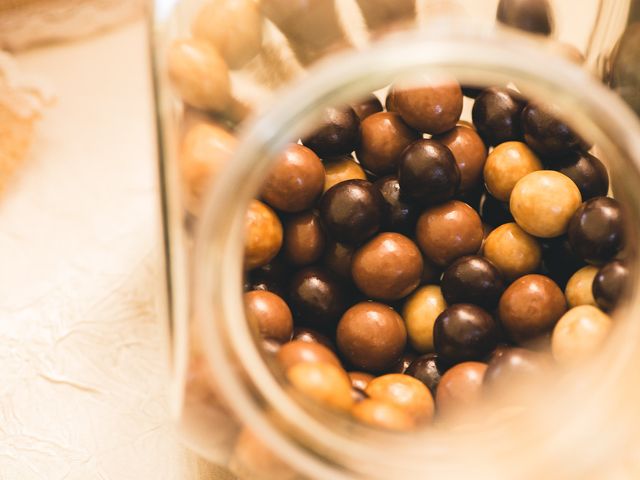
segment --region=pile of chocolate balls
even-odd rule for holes
[[[608,196],[610,182],[604,164],[588,152],[592,148],[559,119],[552,106],[526,100],[513,88],[463,88],[456,81],[423,76],[391,85],[384,106],[374,94],[352,105],[325,109],[315,132],[285,148],[246,215],[245,306],[248,320],[259,336],[262,349],[282,368],[291,387],[329,407],[347,412],[361,422],[388,429],[409,430],[475,407],[490,389],[586,358],[600,349],[612,326],[610,313],[620,301],[628,275],[624,212],[618,201]],[[464,96],[473,98],[472,123],[460,121]]]

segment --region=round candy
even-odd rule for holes
[[[298,214],[286,219],[284,227],[284,237],[283,248],[284,256],[289,263],[296,266],[302,266],[309,265],[315,262],[322,256],[325,245],[325,235],[316,212],[311,211]]]
[[[276,358],[285,371],[291,367],[299,363],[308,363],[313,362],[330,363],[341,368],[340,362],[335,354],[325,346],[319,343],[315,343],[298,340],[293,340],[282,345],[277,354]]]
[[[248,321],[259,333],[262,338],[272,339],[284,343],[291,339],[293,327],[293,320],[291,312],[288,306],[282,298],[275,294],[267,291],[252,291],[244,294],[245,313]]]
[[[483,245],[483,255],[494,264],[507,280],[511,280],[535,271],[540,264],[542,253],[540,245],[535,238],[524,231],[514,222],[501,225],[490,232]]]
[[[542,374],[549,365],[542,354],[528,350],[514,347],[505,349],[501,354],[493,357],[490,361],[487,369],[485,373],[483,382],[485,386],[491,389],[508,387],[516,382]]]
[[[456,260],[444,271],[441,282],[442,293],[449,306],[458,303],[469,303],[480,306],[486,309],[493,309],[497,304],[504,289],[504,283],[501,273],[492,262],[481,256],[465,256]]]
[[[487,368],[486,363],[474,362],[464,362],[454,366],[445,372],[440,380],[436,394],[436,404],[438,415],[445,417],[449,417],[464,410],[469,410],[479,403],[482,399],[482,389],[484,376]]]
[[[309,328],[305,327],[294,327],[292,339],[294,341],[298,340],[302,342],[313,343],[319,343],[333,352],[335,352],[336,348],[332,341],[328,337],[321,333]]]
[[[404,201],[401,196],[400,186],[396,176],[390,176],[379,179],[375,182],[375,186],[379,189],[386,203],[386,207],[382,225],[382,230],[395,231],[407,234],[414,232],[419,212],[418,206],[412,203]]]
[[[626,284],[629,278],[629,269],[622,261],[614,260],[600,268],[593,281],[593,295],[599,307],[606,311],[611,311],[617,306],[624,292]]]
[[[508,335],[516,342],[521,344],[551,331],[558,320],[565,312],[567,308],[565,297],[558,285],[546,276],[535,274],[530,274],[515,280],[505,291],[500,300],[498,312],[501,323]]]
[[[377,96],[373,94],[370,94],[355,103],[351,104],[351,106],[356,114],[359,118],[361,122],[372,114],[383,111],[383,107]]]
[[[313,399],[328,407],[346,411],[350,409],[354,402],[352,395],[351,383],[346,373],[342,368],[338,367],[331,363],[314,362],[312,363],[299,363],[287,369],[286,374],[287,378],[293,387],[300,392],[308,397]]]
[[[445,309],[447,305],[439,286],[435,285],[428,285],[421,287],[412,294],[405,303],[402,312],[402,316],[405,322],[407,331],[408,339],[412,347],[417,351],[422,353],[433,351],[433,327],[436,319]]]
[[[605,341],[612,326],[612,321],[610,317],[599,309],[590,305],[583,305],[572,308],[561,317],[553,331],[551,342],[552,352],[556,361],[560,363],[567,363],[581,360],[595,354]]]
[[[580,257],[589,263],[600,264],[610,260],[622,249],[624,241],[624,220],[621,208],[617,201],[608,197],[595,197],[585,202],[578,208],[569,222],[568,233],[568,240],[574,252]]]
[[[250,204],[245,217],[245,239],[244,262],[246,269],[252,269],[269,263],[276,255],[279,251],[282,244],[283,234],[283,230],[280,221],[274,211],[263,203],[254,199]]]
[[[533,33],[545,35],[550,35],[553,29],[553,21],[551,9],[547,0],[500,0],[496,15],[497,20],[502,23],[518,29]]]
[[[484,168],[484,178],[486,187],[490,194],[497,199],[503,201],[508,201],[514,187],[519,180],[526,175],[532,172],[543,169],[541,162],[529,148],[524,143],[515,141],[509,141],[501,144],[495,147],[487,158]]]
[[[429,388],[430,392],[435,396],[437,388],[441,378],[441,372],[437,363],[437,356],[434,352],[421,356],[412,361],[405,373],[419,380]]]
[[[355,251],[355,248],[351,246],[336,242],[330,242],[325,250],[325,254],[323,258],[323,263],[325,267],[335,274],[344,279],[351,279],[351,268],[352,258]]]
[[[596,302],[592,292],[593,288],[594,279],[598,271],[596,267],[590,265],[582,268],[574,273],[569,280],[565,289],[565,294],[569,308],[571,308],[582,305],[589,305],[596,306]]]
[[[522,126],[526,143],[539,155],[546,160],[551,159],[561,159],[562,157],[571,156],[573,152],[583,146],[580,138],[571,130],[569,126],[557,118],[557,110],[549,106],[544,107],[531,101],[525,108],[522,113]]]
[[[356,286],[368,297],[385,300],[396,300],[404,297],[413,291],[419,284],[422,274],[422,256],[418,248],[413,241],[403,235],[397,233],[388,232],[379,234],[368,242],[355,252],[352,262],[352,277]]]
[[[434,343],[435,351],[444,363],[453,364],[469,360],[480,360],[494,349],[497,344],[498,334],[498,327],[492,316],[483,309],[475,305],[469,304],[456,304],[447,308],[438,316],[434,325]]]
[[[321,218],[329,233],[335,241],[351,244],[359,244],[375,234],[379,229],[383,218],[384,200],[378,189],[372,184],[364,180],[349,180],[340,183],[329,189],[323,196],[320,203],[320,212]]]
[[[580,191],[583,200],[587,200],[594,197],[607,195],[609,188],[609,177],[606,168],[600,160],[588,153],[584,153],[576,156],[567,161],[562,163],[558,170],[572,180],[577,186]]]
[[[348,372],[349,377],[351,381],[353,387],[358,389],[364,391],[368,385],[374,378],[374,376],[368,373],[356,371]]]
[[[419,138],[419,133],[407,125],[397,113],[389,112],[379,112],[368,117],[362,122],[360,143],[356,151],[356,156],[363,167],[377,175],[385,175],[396,171],[401,154],[406,147]]]
[[[297,272],[291,282],[289,293],[289,305],[296,321],[323,330],[329,330],[336,325],[346,306],[345,291],[343,286],[333,276],[323,269],[315,267],[309,267]]]
[[[297,212],[311,208],[324,190],[325,171],[321,161],[315,153],[302,145],[290,144],[278,157],[262,188],[262,197],[266,203],[283,212]]]
[[[336,335],[338,347],[343,357],[349,361],[354,367],[372,372],[386,371],[393,366],[403,353],[406,342],[406,330],[401,317],[392,309],[384,304],[372,302],[363,302],[355,305],[346,311],[338,325]]]
[[[454,128],[461,114],[463,105],[463,98],[460,86],[457,82],[434,78],[426,75],[411,78],[405,82],[398,83],[392,87],[393,95],[393,111],[398,112],[406,123],[420,132],[431,134],[439,134]]]
[[[335,108],[337,107],[328,107],[323,110],[318,126],[312,134],[303,139],[302,143],[321,157],[329,157],[348,154],[354,150],[358,142],[360,134],[360,121],[358,117],[351,107]]]
[[[488,145],[497,145],[507,141],[520,140],[522,136],[520,118],[525,102],[518,93],[510,89],[492,87],[484,90],[475,100],[472,110],[473,123],[479,134]]]
[[[366,174],[360,165],[349,155],[330,159],[332,160],[324,162],[325,173],[324,192],[325,192],[335,185],[346,180],[357,179],[366,180],[367,178]]]
[[[547,170],[541,170],[529,174],[519,180],[513,189],[510,199],[510,210],[516,222],[523,230],[532,235],[545,238],[556,237],[565,233],[571,218],[582,202],[580,192],[575,184],[567,177],[559,172]]]
[[[401,431],[407,431],[415,428],[415,421],[412,416],[399,407],[385,401],[370,399],[364,399],[353,406],[351,413],[354,418],[364,423],[375,427],[379,427],[390,430]]]
[[[416,240],[421,250],[428,260],[438,266],[446,266],[454,260],[465,255],[476,254],[481,246],[484,235],[482,223],[478,214],[468,205],[459,201],[453,200],[443,204],[432,207],[424,211],[418,220],[416,231]]]
[[[451,151],[442,144],[434,140],[421,139],[414,142],[403,151],[400,160],[398,171],[398,179],[403,196],[407,199],[423,205],[430,205],[443,202],[453,197],[457,191],[460,184],[460,172]]]
[[[375,378],[370,382],[365,391],[371,399],[384,401],[398,407],[407,413],[419,423],[425,422],[432,419],[434,412],[434,404],[432,396],[427,387],[421,382],[413,377],[402,374],[388,374]]]
[[[462,125],[458,125],[448,132],[434,137],[433,138],[449,148],[453,155],[460,172],[460,192],[464,193],[472,190],[481,184],[483,168],[487,159],[487,148],[475,129]]]

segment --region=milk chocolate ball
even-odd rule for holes
[[[264,338],[277,340],[283,343],[291,339],[293,327],[293,320],[291,312],[288,306],[282,298],[275,294],[267,291],[252,291],[244,294],[245,313],[248,321],[259,333]]]
[[[415,226],[419,212],[419,206],[413,203],[403,200],[399,182],[396,176],[388,176],[380,179],[375,182],[375,186],[379,189],[384,199],[386,206],[384,213],[382,224],[382,230],[395,231],[406,234],[412,234],[415,230]]]
[[[500,0],[497,11],[496,17],[499,22],[512,27],[532,33],[546,35],[550,35],[553,30],[553,19],[551,9],[547,0]]]
[[[354,405],[351,411],[352,416],[359,421],[372,426],[397,431],[407,431],[415,428],[415,421],[413,417],[404,410],[386,401],[370,399],[366,399]]]
[[[565,295],[569,308],[571,308],[582,305],[590,305],[595,306],[597,305],[593,294],[593,285],[595,277],[598,271],[598,268],[590,265],[582,268],[574,273],[569,280],[565,289]]]
[[[273,210],[263,203],[253,199],[245,216],[245,242],[244,261],[246,269],[252,269],[269,263],[276,255],[279,251],[282,244],[283,234],[282,224]]]
[[[303,144],[312,150],[318,155],[322,157],[328,157],[347,154],[351,153],[355,148],[358,142],[360,134],[360,121],[358,117],[351,107],[344,107],[340,108],[332,107],[328,107],[323,110],[318,126],[312,134],[303,139]]]
[[[481,246],[484,234],[482,223],[478,214],[468,205],[459,201],[453,200],[446,203],[429,208],[419,217],[416,230],[416,237],[418,245],[429,261],[439,266],[446,266],[458,257],[477,253]]]
[[[442,374],[437,362],[438,356],[434,353],[427,354],[417,358],[410,364],[405,373],[421,381],[429,389],[433,396],[435,396],[438,385],[441,379]]]
[[[580,257],[589,263],[600,264],[610,260],[621,251],[624,245],[624,221],[623,214],[620,204],[614,199],[607,197],[595,197],[583,203],[576,211],[569,222],[568,233],[568,240],[574,252]]]
[[[362,180],[349,180],[340,183],[329,189],[323,196],[320,203],[320,212],[321,218],[329,233],[336,241],[349,244],[359,244],[374,235],[379,229],[383,218],[384,200],[378,189],[372,183]]]
[[[539,353],[521,348],[514,347],[505,349],[502,354],[491,359],[483,379],[484,386],[491,390],[508,388],[516,382],[520,382],[543,374],[549,367],[549,363],[545,356]]]
[[[526,175],[532,172],[542,170],[542,164],[535,154],[522,142],[511,141],[500,144],[494,148],[487,158],[484,168],[484,178],[486,187],[488,191],[492,196],[501,201],[508,201],[512,191],[517,182]]]
[[[323,253],[325,245],[325,235],[318,214],[312,211],[293,215],[285,221],[284,228],[284,239],[283,248],[284,256],[289,263],[296,266],[302,266],[309,265],[319,260]]]
[[[372,302],[363,302],[355,305],[346,311],[338,324],[336,336],[338,347],[343,357],[356,368],[371,372],[379,372],[389,370],[402,354],[406,343],[406,330],[401,317],[392,309],[384,304]]]
[[[442,144],[434,140],[426,139],[421,139],[414,142],[403,151],[400,159],[398,171],[398,179],[403,196],[409,200],[424,205],[431,205],[451,199],[456,193],[460,184],[460,171],[450,150]]]
[[[522,112],[522,126],[526,143],[539,155],[546,160],[553,160],[572,155],[574,151],[583,147],[583,141],[572,131],[570,127],[558,118],[558,110],[550,106],[544,106],[531,101]]]
[[[402,312],[402,316],[405,322],[407,331],[408,339],[412,347],[417,351],[423,353],[433,351],[433,326],[437,317],[445,310],[447,304],[442,294],[440,287],[436,285],[426,285],[415,291],[407,300],[404,305]]]
[[[606,314],[596,307],[589,305],[581,305],[573,308],[565,313],[556,324],[551,339],[552,354],[558,363],[566,363],[579,361],[594,355],[601,348],[613,325],[611,318]]]
[[[331,330],[337,323],[346,308],[346,293],[344,287],[335,277],[325,270],[317,267],[309,267],[297,272],[292,279],[289,291],[289,305],[296,321],[325,331]]]
[[[564,314],[567,308],[566,301],[563,293],[556,283],[546,276],[535,274],[530,274],[517,279],[506,289],[499,302],[498,312],[501,323],[506,332],[513,340],[519,344],[525,343],[551,331],[560,317]]]
[[[338,276],[343,279],[351,279],[351,270],[352,258],[355,251],[355,247],[337,242],[330,242],[326,248],[322,263],[327,269]]]
[[[315,153],[306,147],[296,144],[290,144],[278,157],[274,166],[267,178],[262,188],[262,199],[274,208],[284,212],[298,212],[311,208],[324,190],[325,171],[321,161]]]
[[[328,407],[340,410],[347,411],[351,408],[354,402],[352,395],[351,383],[345,371],[341,368],[331,363],[314,362],[312,363],[299,363],[288,368],[286,372],[287,378],[293,387],[306,396]]]
[[[351,371],[353,372],[348,372],[349,377],[351,381],[353,387],[363,391],[365,391],[368,385],[375,377],[368,373],[356,371]]]
[[[438,316],[434,325],[434,343],[435,351],[445,364],[453,364],[470,360],[479,360],[483,358],[494,349],[497,343],[499,333],[497,324],[491,315],[483,309],[475,305],[469,304],[456,304],[447,308]]]
[[[483,255],[494,264],[508,281],[533,272],[539,267],[542,255],[542,250],[537,240],[520,228],[517,224],[512,222],[501,225],[490,232],[483,245]]]
[[[511,89],[490,87],[484,90],[475,100],[472,110],[473,123],[479,134],[488,145],[497,145],[505,142],[518,140],[522,139],[521,114],[526,103],[518,93]]]
[[[571,218],[582,202],[580,192],[575,184],[567,177],[559,172],[548,170],[540,170],[529,174],[519,180],[513,189],[510,199],[510,210],[519,226],[528,233],[535,236],[545,238],[556,237],[566,232]]]
[[[413,291],[419,284],[421,278],[423,265],[421,253],[415,243],[403,235],[397,233],[387,232],[379,234],[356,251],[352,261],[352,277],[359,290],[369,297],[384,300],[396,300],[404,297]]]
[[[441,282],[442,294],[449,305],[460,303],[470,303],[491,310],[496,306],[505,287],[501,273],[491,261],[481,256],[465,256],[456,260],[444,271]]]
[[[401,154],[405,148],[419,138],[419,133],[407,125],[397,113],[389,112],[379,112],[368,117],[362,122],[360,143],[356,151],[356,156],[363,167],[377,175],[386,175],[396,171]]]
[[[606,168],[600,160],[593,156],[587,153],[578,154],[568,160],[560,162],[558,171],[571,179],[577,186],[581,193],[582,199],[585,201],[591,198],[601,196],[606,196],[609,189],[609,177]]]
[[[454,81],[433,78],[428,75],[414,77],[405,81],[396,83],[393,87],[393,107],[400,115],[407,124],[420,132],[434,135],[445,132],[455,127],[462,111],[463,103],[462,91],[459,84]]]
[[[432,419],[434,412],[434,402],[431,394],[427,387],[421,382],[413,377],[402,374],[388,374],[375,378],[370,382],[365,391],[371,399],[384,401],[398,407],[409,414],[418,423],[428,422]]]
[[[325,173],[325,179],[323,191],[325,192],[335,185],[346,180],[357,179],[366,180],[367,178],[365,171],[362,168],[350,155],[337,157],[324,163]]]
[[[299,340],[293,340],[282,345],[277,354],[276,358],[285,371],[291,367],[300,363],[314,363],[319,362],[332,364],[341,368],[340,362],[335,354],[322,344],[318,343],[307,342]]]
[[[593,294],[598,306],[606,311],[611,311],[618,305],[624,293],[626,285],[630,276],[629,270],[625,263],[619,260],[615,260],[604,265],[600,268],[595,277],[593,283]]]
[[[460,173],[460,184],[459,189],[461,193],[469,192],[481,184],[484,165],[487,159],[487,148],[475,129],[462,125],[458,125],[448,132],[434,137],[434,139],[440,142],[448,148],[452,152]]]
[[[439,416],[449,418],[453,415],[472,408],[480,403],[483,391],[482,389],[483,381],[487,366],[485,363],[467,361],[454,366],[445,372],[440,380],[436,394],[436,407]]]
[[[351,104],[351,106],[354,111],[359,118],[361,122],[372,114],[383,111],[383,107],[380,101],[377,96],[373,94],[370,94],[363,98],[359,101]]]

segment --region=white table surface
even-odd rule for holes
[[[172,430],[166,402],[166,342],[163,322],[154,312],[154,295],[158,274],[157,253],[159,249],[157,191],[151,93],[144,22],[140,21],[90,39],[19,53],[18,63],[23,70],[48,78],[59,100],[45,112],[30,158],[0,202],[0,480],[188,480],[198,478],[199,462],[180,445]]]

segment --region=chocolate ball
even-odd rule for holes
[[[325,331],[331,330],[337,323],[346,308],[346,293],[344,287],[335,277],[325,270],[317,267],[309,267],[297,272],[291,282],[289,293],[289,305],[294,315],[295,321]]]
[[[409,238],[397,233],[388,232],[379,234],[356,251],[352,261],[352,278],[357,288],[368,297],[385,300],[396,300],[404,297],[413,291],[419,284],[422,274],[422,256],[417,246]]]
[[[448,132],[434,137],[432,139],[439,141],[448,148],[452,152],[460,173],[460,183],[459,190],[463,193],[468,192],[473,190],[481,184],[483,168],[487,159],[487,148],[475,129],[462,125],[458,125]]]
[[[326,268],[343,279],[351,279],[351,270],[352,258],[355,251],[355,247],[336,242],[330,242],[326,248],[322,263]]]
[[[548,170],[540,170],[529,174],[519,180],[513,189],[510,199],[510,210],[519,226],[528,233],[538,237],[547,238],[560,236],[566,232],[571,218],[582,203],[580,192],[575,184],[567,177],[559,172]]]
[[[570,178],[577,186],[581,193],[582,199],[585,201],[591,198],[599,196],[606,196],[609,189],[609,177],[605,166],[599,159],[587,153],[577,155],[570,160],[562,162],[557,170]]]
[[[409,341],[412,347],[417,351],[422,353],[433,351],[433,326],[437,318],[445,309],[447,305],[439,286],[435,285],[426,285],[415,291],[407,300],[404,305],[402,312],[402,316],[405,322]]]
[[[245,291],[259,290],[272,292],[282,297],[286,296],[287,289],[291,273],[290,266],[283,261],[279,256],[269,263],[260,267],[254,269],[248,272],[244,287]]]
[[[533,272],[539,267],[542,256],[542,250],[537,240],[520,228],[517,224],[512,222],[504,224],[492,230],[486,238],[482,248],[484,256],[494,264],[508,281]]]
[[[542,354],[529,350],[514,347],[505,349],[501,355],[492,358],[485,373],[483,382],[485,387],[492,390],[501,389],[511,386],[515,383],[541,375],[549,368],[549,363]]]
[[[619,303],[624,293],[627,282],[630,276],[629,270],[625,263],[619,260],[615,260],[601,267],[597,273],[593,281],[593,294],[597,304],[601,308],[606,311],[612,311]]]
[[[491,87],[484,90],[475,100],[472,110],[472,116],[473,122],[479,134],[488,145],[497,145],[505,142],[518,140],[522,139],[521,115],[526,102],[518,93],[511,89]]]
[[[273,339],[283,343],[291,339],[293,327],[293,320],[291,312],[288,306],[282,298],[275,294],[267,291],[252,291],[244,294],[244,298],[245,314],[250,325],[257,330],[262,338]]]
[[[331,363],[313,362],[315,363],[299,363],[287,369],[286,374],[287,378],[293,387],[306,396],[330,408],[347,411],[351,408],[354,402],[352,395],[351,383],[345,371],[341,368]]]
[[[319,343],[333,352],[335,352],[336,348],[333,342],[325,335],[315,330],[305,327],[294,327],[293,333],[292,340],[310,343]]]
[[[452,418],[453,415],[466,411],[470,411],[473,407],[479,404],[483,396],[483,381],[487,366],[485,363],[475,362],[463,362],[446,371],[440,380],[436,394],[436,406],[438,415],[444,418]]]
[[[323,196],[320,203],[320,216],[329,233],[336,241],[349,244],[359,244],[375,234],[379,229],[383,218],[384,200],[378,189],[372,183],[362,180],[349,180],[340,183],[329,189]]]
[[[392,367],[402,354],[406,343],[406,330],[401,317],[392,309],[386,305],[374,302],[361,302],[348,309],[342,317],[338,325],[336,336],[339,350],[344,358],[355,367],[370,372],[380,372],[385,371]]]
[[[495,147],[487,158],[484,168],[484,178],[486,187],[488,191],[492,196],[501,201],[508,201],[512,191],[517,182],[526,175],[535,171],[542,170],[542,164],[535,154],[523,142],[512,141],[501,144]]]
[[[246,269],[253,269],[269,263],[276,255],[279,251],[282,245],[283,233],[281,222],[273,210],[263,203],[254,199],[250,204],[245,216],[245,233],[244,264]]]
[[[497,324],[491,315],[483,309],[475,305],[469,304],[457,304],[449,307],[442,312],[435,321],[433,334],[435,351],[445,364],[453,364],[470,360],[480,360],[496,347],[499,333]]]
[[[354,179],[366,180],[367,176],[365,172],[359,164],[349,155],[337,157],[325,162],[324,164],[325,172],[324,192],[325,192],[335,185],[344,181]]]
[[[402,374],[388,374],[375,378],[370,382],[365,391],[371,399],[384,401],[396,406],[406,412],[419,423],[430,421],[435,411],[433,398],[427,387],[421,382],[413,377]]]
[[[484,89],[478,86],[472,85],[462,85],[461,87],[464,96],[473,99],[477,98],[482,92]]]
[[[590,265],[582,268],[574,273],[569,280],[565,289],[565,295],[569,308],[571,308],[582,305],[590,305],[595,306],[597,305],[593,294],[593,285],[595,277],[598,271],[598,268]]]
[[[583,147],[583,143],[579,137],[573,132],[569,126],[557,118],[558,110],[549,106],[543,106],[534,102],[530,102],[522,112],[522,126],[526,143],[539,155],[546,160],[551,160],[573,155],[574,151]]]
[[[500,320],[503,327],[512,340],[519,344],[525,343],[551,331],[558,320],[567,309],[566,301],[563,293],[556,283],[546,276],[535,274],[530,274],[515,280],[505,291],[500,300],[498,310]]]
[[[264,201],[276,209],[285,212],[298,212],[311,208],[324,190],[325,171],[321,161],[315,153],[302,145],[290,144],[278,157],[262,188],[262,197]]]
[[[568,240],[574,252],[580,257],[589,263],[600,264],[610,260],[618,254],[624,245],[624,219],[620,204],[614,199],[607,197],[595,197],[583,203],[576,211],[569,222],[568,232]]]
[[[416,239],[421,250],[428,260],[438,266],[446,266],[454,260],[465,255],[476,254],[480,248],[484,234],[482,223],[478,214],[468,205],[459,201],[453,200],[444,204],[435,206],[428,209],[419,217],[416,230]]]
[[[491,226],[496,227],[503,224],[513,222],[514,220],[511,214],[508,202],[502,202],[485,192],[482,196],[479,206],[479,211],[482,218],[482,221]]]
[[[380,101],[377,96],[373,94],[370,94],[355,103],[351,104],[352,108],[360,120],[361,121],[373,114],[379,112],[383,111],[383,107]]]
[[[328,157],[347,154],[351,153],[355,148],[358,142],[360,134],[360,121],[354,110],[350,107],[337,108],[335,107],[328,107],[323,110],[318,126],[312,134],[303,139],[302,143],[321,157]]]
[[[323,253],[325,245],[325,235],[318,214],[313,211],[309,211],[292,216],[285,221],[284,230],[284,239],[283,246],[284,258],[293,265],[298,266],[303,266],[312,264],[319,260]]]
[[[312,343],[298,340],[294,340],[283,344],[277,353],[276,358],[279,363],[285,371],[291,367],[300,363],[330,363],[341,368],[341,363],[333,352],[323,345],[319,343]]]
[[[356,156],[363,167],[377,175],[386,175],[396,171],[401,154],[404,149],[420,137],[419,133],[407,125],[397,113],[389,112],[379,112],[368,117],[361,123],[361,136],[360,143],[356,151]]]
[[[393,105],[394,111],[398,112],[406,123],[420,132],[434,135],[445,132],[455,127],[461,115],[463,104],[463,98],[460,86],[457,82],[448,80],[434,78],[428,75],[414,77],[405,81],[396,83],[392,88],[393,92]]]
[[[405,373],[421,381],[429,389],[433,396],[436,396],[436,391],[442,375],[437,362],[437,356],[434,352],[424,355],[417,358],[410,364]]]
[[[372,426],[395,431],[407,431],[415,428],[415,422],[414,418],[402,409],[391,404],[385,401],[371,399],[367,398],[354,405],[351,411],[352,416],[357,420],[361,422]]]
[[[368,373],[356,371],[351,371],[353,372],[348,372],[348,374],[352,384],[352,387],[356,388],[362,391],[365,391],[368,385],[374,378],[374,376]]]
[[[550,35],[553,30],[553,21],[551,9],[547,0],[500,0],[497,11],[496,17],[499,22],[512,27],[532,33],[546,35]]]
[[[401,233],[410,234],[414,232],[419,212],[419,207],[413,203],[407,202],[402,199],[399,181],[396,176],[388,176],[375,181],[375,185],[380,191],[386,204],[385,212],[382,223],[382,229],[389,231],[396,231]]]
[[[583,305],[572,308],[563,315],[555,326],[551,339],[551,345],[553,356],[558,363],[567,363],[579,361],[592,356],[601,348],[613,325],[611,318],[605,313],[596,307],[589,305]]]
[[[456,260],[444,271],[441,282],[442,294],[449,305],[460,303],[470,303],[490,310],[496,306],[504,289],[504,283],[501,273],[492,262],[482,256],[465,256]]]
[[[423,205],[430,205],[443,202],[453,197],[456,193],[460,184],[460,172],[451,151],[441,143],[431,139],[421,139],[414,142],[403,151],[400,159],[398,171],[398,179],[403,197]]]

